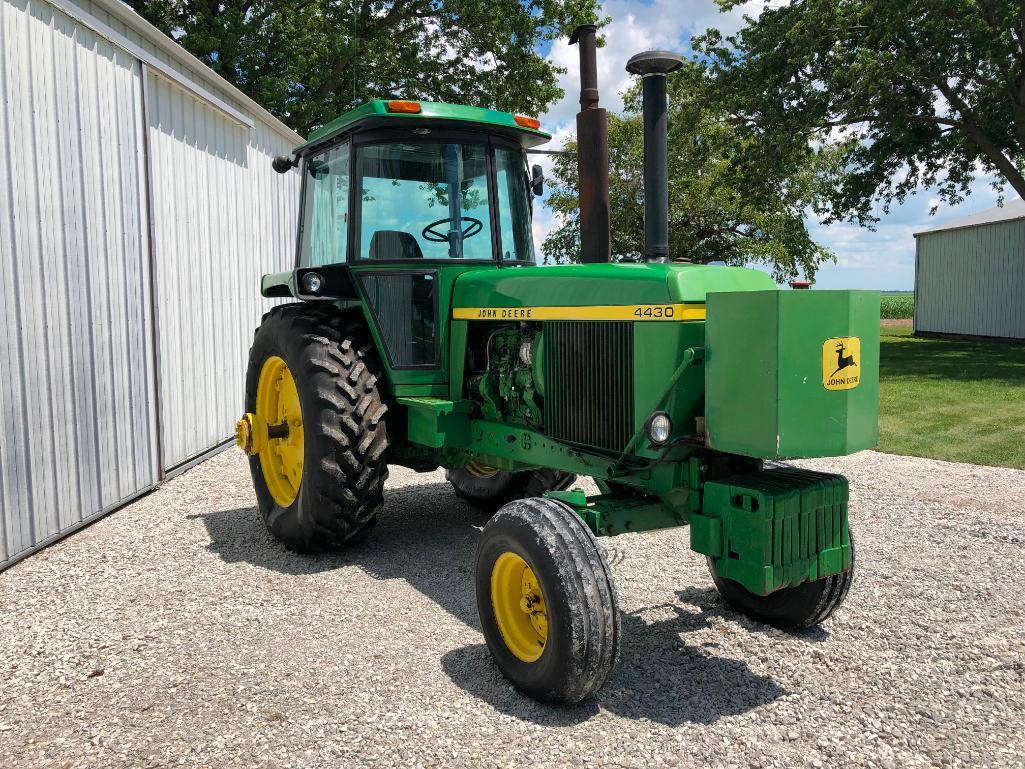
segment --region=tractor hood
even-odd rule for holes
[[[769,274],[748,268],[667,263],[603,263],[503,269],[474,270],[462,274],[455,282],[453,301],[454,316],[468,319],[489,317],[474,312],[487,309],[558,307],[610,307],[703,304],[709,292],[774,290],[776,286]],[[513,314],[501,314],[497,317],[521,317]]]

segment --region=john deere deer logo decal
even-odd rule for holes
[[[857,366],[853,354],[844,355],[845,345],[843,341],[841,341],[836,345],[837,357],[837,367],[831,375],[833,376],[844,369],[850,366]]]
[[[852,389],[860,384],[860,339],[856,337],[846,337],[827,339],[822,346],[822,379],[824,387],[828,390],[843,390]]]

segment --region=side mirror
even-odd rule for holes
[[[542,167],[539,165],[533,165],[531,173],[530,186],[532,191],[535,196],[542,196],[544,189],[544,175]]]
[[[276,156],[272,161],[272,166],[275,171],[280,174],[286,173],[297,165],[297,162],[288,156]]]

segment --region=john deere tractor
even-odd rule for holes
[[[593,27],[578,30],[585,77],[579,121],[583,264],[537,267],[531,229],[532,199],[543,183],[539,167],[529,172],[527,153],[550,138],[534,119],[480,108],[422,101],[370,101],[329,123],[275,167],[301,169],[302,196],[295,270],[262,278],[262,295],[296,300],[268,311],[255,334],[237,440],[249,456],[260,511],[274,537],[299,552],[354,546],[373,526],[390,464],[427,472],[443,467],[455,493],[490,516],[478,542],[474,580],[481,628],[498,668],[523,693],[545,702],[572,704],[598,691],[613,670],[620,648],[620,615],[611,571],[596,537],[687,525],[691,549],[706,558],[712,580],[727,604],[757,620],[788,629],[812,626],[828,618],[847,597],[856,556],[848,525],[848,483],[842,476],[799,469],[777,460],[850,454],[876,441],[879,295],[875,292],[779,290],[767,273],[752,269],[694,264],[667,250],[665,79],[681,60],[663,51],[638,54],[629,68],[644,78],[645,160],[645,245],[642,259],[609,263],[606,121],[593,82]],[[574,482],[580,475],[593,478],[600,493],[587,496]]]

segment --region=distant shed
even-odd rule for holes
[[[1005,204],[916,234],[916,264],[914,332],[1025,339],[1025,201],[1017,199]]]

